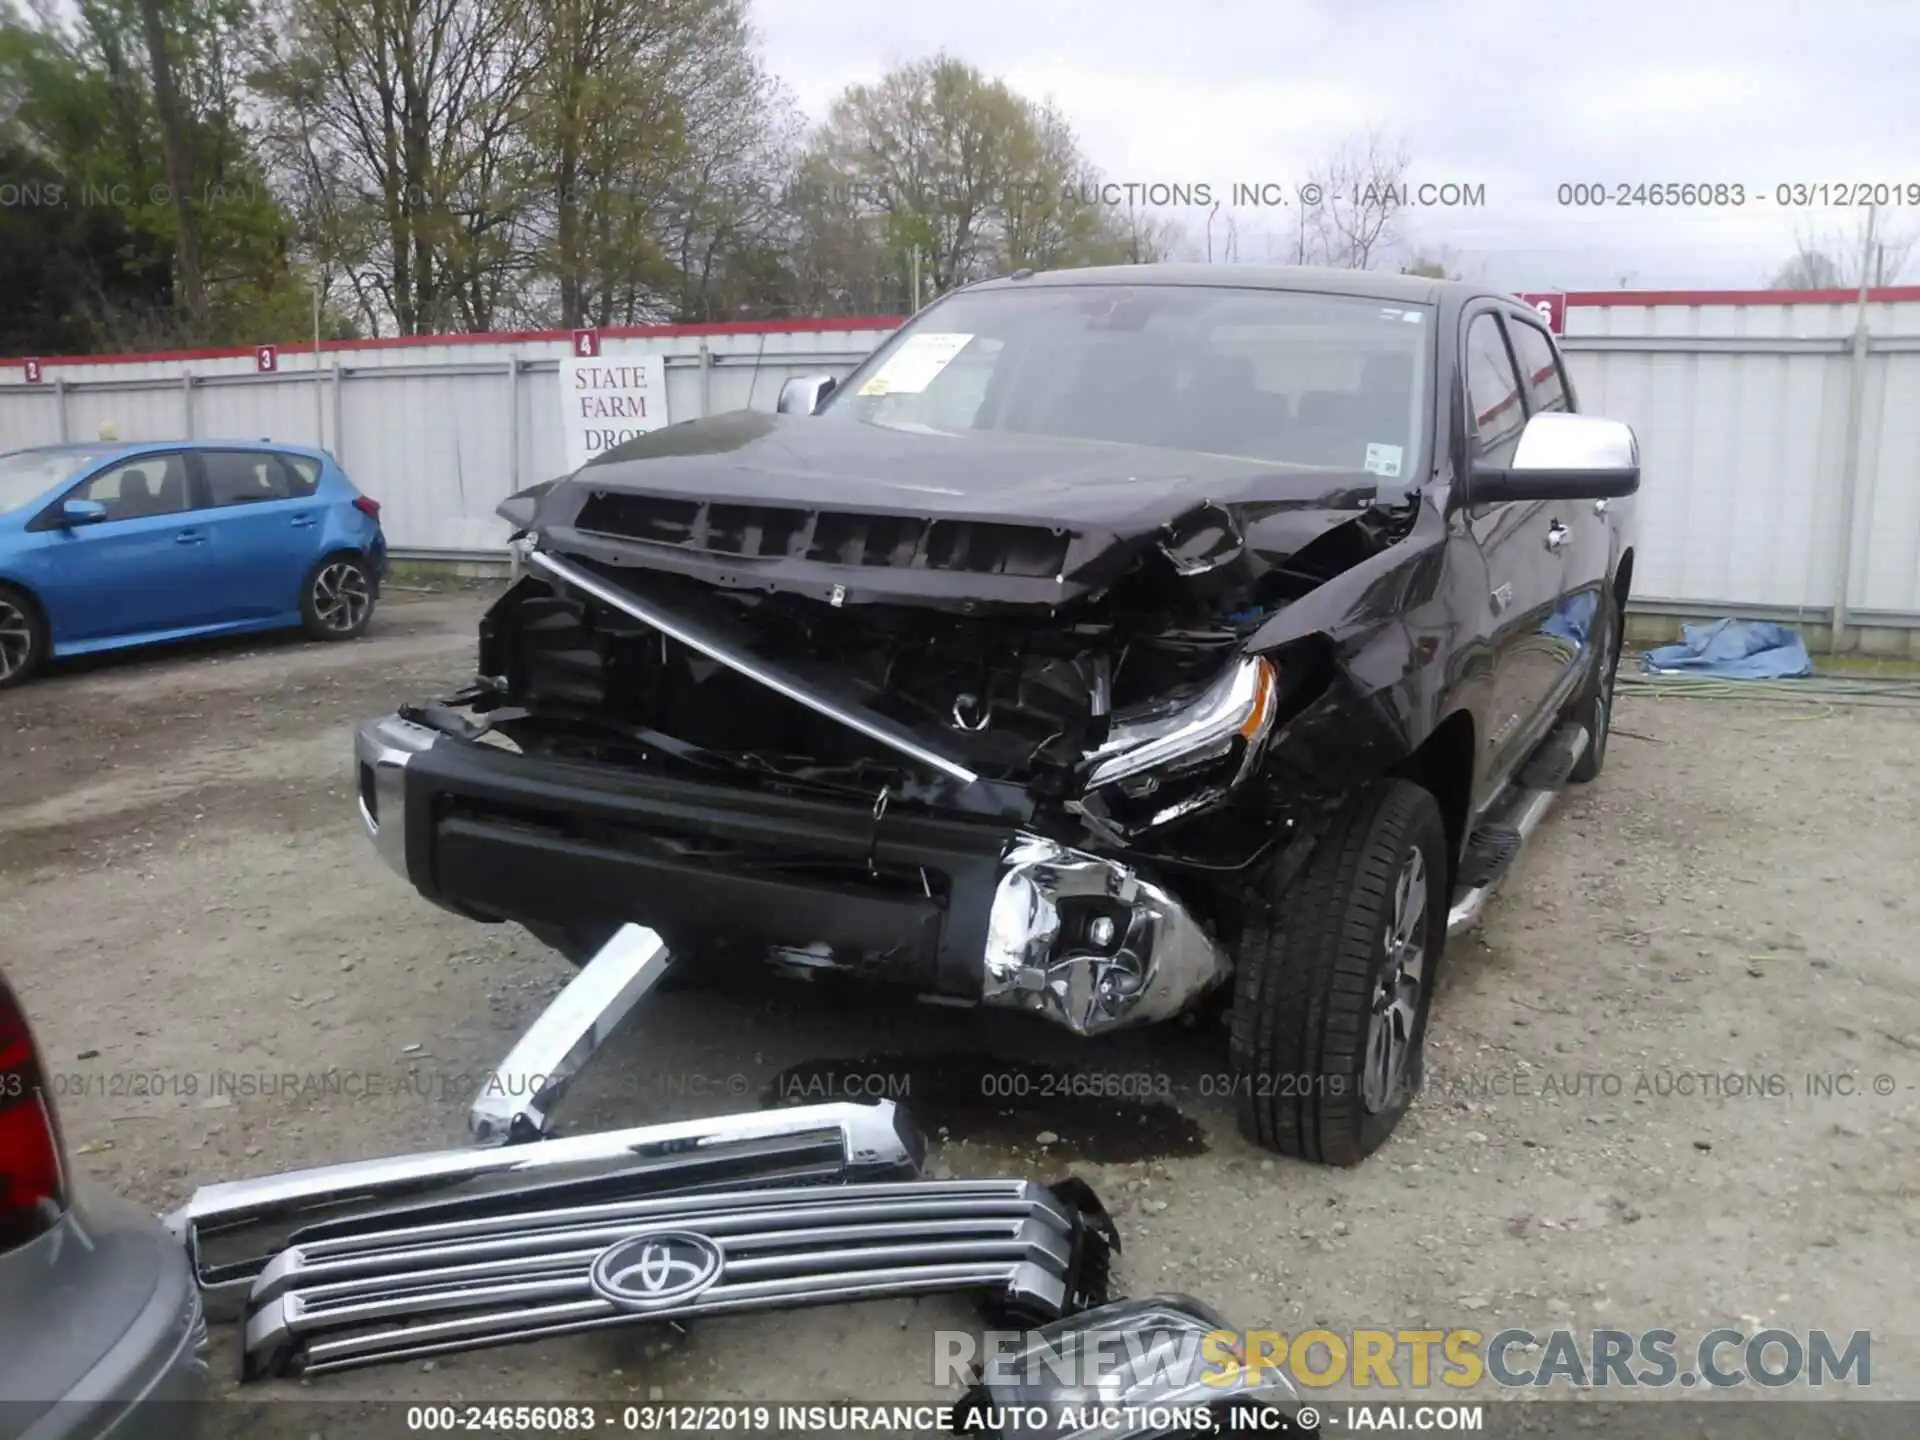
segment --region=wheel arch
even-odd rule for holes
[[[1466,840],[1471,813],[1477,752],[1475,721],[1470,711],[1461,707],[1446,714],[1417,748],[1390,771],[1391,775],[1413,781],[1433,795],[1440,809],[1447,839],[1448,887],[1451,891]]]

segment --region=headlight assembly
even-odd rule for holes
[[[1228,667],[1201,694],[1184,704],[1131,718],[1117,717],[1108,740],[1090,755],[1091,767],[1086,783],[1089,790],[1150,774],[1175,774],[1240,753],[1242,771],[1272,727],[1277,711],[1279,676],[1275,663],[1264,657],[1243,657]]]

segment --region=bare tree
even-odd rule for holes
[[[149,60],[154,109],[159,125],[163,160],[177,225],[176,262],[183,306],[196,330],[205,331],[207,311],[198,224],[193,205],[193,169],[184,113],[176,85],[174,61],[169,51],[168,28],[161,14],[161,0],[138,0],[142,29]]]
[[[1863,210],[1852,229],[1830,229],[1823,233],[1796,229],[1794,254],[1769,278],[1769,289],[1857,289],[1863,277],[1873,286],[1896,284],[1912,258],[1920,232],[1885,234],[1876,226],[1872,236],[1872,249],[1868,250],[1868,213]]]
[[[1405,205],[1405,175],[1411,160],[1403,143],[1390,145],[1371,130],[1362,137],[1346,142],[1328,159],[1313,169],[1302,187],[1299,261],[1350,269],[1368,269],[1383,258],[1399,239],[1397,223]]]
[[[298,176],[303,197],[324,208],[303,218],[309,239],[331,243],[330,264],[352,267],[352,288],[407,335],[491,323],[500,299],[502,268],[512,264],[522,203],[513,146],[522,98],[530,82],[525,0],[285,0],[256,83],[271,107],[267,135],[279,174]]]

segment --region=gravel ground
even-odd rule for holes
[[[1192,1028],[1092,1045],[1001,1017],[690,989],[657,996],[575,1089],[562,1118],[573,1131],[862,1089],[903,1089],[935,1143],[935,1174],[1084,1174],[1118,1215],[1127,1289],[1192,1291],[1247,1325],[1353,1327],[1817,1327],[1875,1332],[1874,1394],[1919,1398],[1920,984],[1910,941],[1920,909],[1919,713],[1632,696],[1623,699],[1607,774],[1557,808],[1477,935],[1449,953],[1430,1048],[1430,1088],[1387,1148],[1359,1169],[1329,1172],[1263,1157],[1240,1139],[1210,1080],[1222,1067],[1218,1035]],[[354,720],[466,678],[481,595],[395,596],[361,643],[249,641],[65,667],[0,702],[10,733],[0,765],[0,952],[60,1076],[67,1137],[88,1176],[161,1210],[203,1181],[461,1141],[470,1088],[571,972],[519,930],[475,925],[430,907],[374,858],[352,808],[349,733]],[[706,1323],[674,1346],[628,1331],[330,1377],[294,1394],[444,1400],[932,1398],[930,1328],[972,1323],[961,1303],[930,1299]],[[210,1096],[213,1076],[334,1070],[380,1078],[381,1094]],[[1166,1096],[1141,1104],[1059,1094],[1071,1075],[1110,1077]],[[982,1098],[982,1078],[1010,1075],[1024,1098]],[[1809,1077],[1845,1076],[1857,1092],[1808,1096]],[[216,1373],[235,1369],[231,1336],[222,1336]]]

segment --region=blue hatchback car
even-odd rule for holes
[[[170,640],[298,626],[320,640],[345,640],[361,634],[371,617],[387,561],[377,502],[361,495],[327,452],[267,442],[207,441],[54,445],[0,455],[0,689],[23,681],[49,656],[65,657]]]

